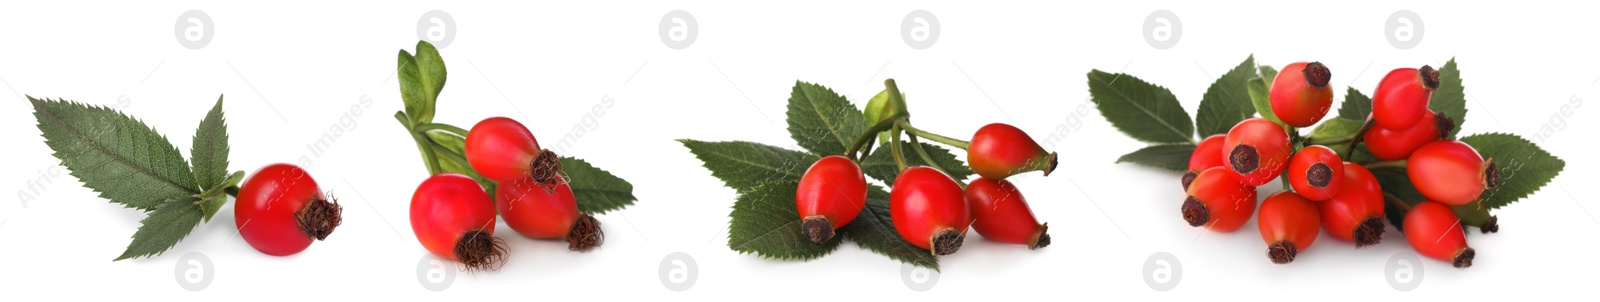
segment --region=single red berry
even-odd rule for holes
[[[1444,139],[1445,135],[1454,127],[1454,123],[1448,118],[1430,111],[1425,111],[1421,121],[1404,130],[1391,130],[1380,127],[1374,127],[1364,134],[1363,138],[1368,150],[1376,157],[1382,160],[1403,160],[1410,156],[1415,150],[1428,143]]]
[[[1240,122],[1229,131],[1224,144],[1222,158],[1230,169],[1238,173],[1242,182],[1249,186],[1260,186],[1276,178],[1286,167],[1292,152],[1288,135],[1282,127],[1268,120],[1261,118],[1251,118]]]
[[[973,219],[972,228],[986,239],[1006,243],[1027,245],[1031,249],[1046,247],[1051,243],[1047,225],[1038,222],[1020,191],[1010,181],[980,178],[967,185],[965,194]]]
[[[1331,72],[1327,66],[1319,62],[1298,62],[1284,66],[1273,81],[1269,95],[1270,105],[1275,115],[1284,123],[1293,127],[1307,127],[1315,124],[1322,119],[1332,106],[1333,92],[1329,84]]]
[[[1438,71],[1426,65],[1419,69],[1413,68],[1401,68],[1393,70],[1382,79],[1373,95],[1372,116],[1378,126],[1391,130],[1404,130],[1409,128],[1419,121],[1428,110],[1431,93],[1439,87],[1440,76]]]
[[[1291,158],[1288,176],[1291,187],[1302,197],[1316,201],[1324,201],[1332,198],[1339,193],[1342,184],[1344,167],[1342,160],[1334,150],[1321,145],[1312,145],[1302,149]]]
[[[1452,206],[1464,205],[1477,200],[1485,189],[1492,188],[1498,184],[1498,171],[1492,159],[1486,161],[1469,145],[1455,140],[1444,140],[1430,143],[1419,148],[1407,160],[1406,168],[1413,184],[1429,200]]]
[[[1262,202],[1258,216],[1258,225],[1262,238],[1268,245],[1267,255],[1274,263],[1283,264],[1292,262],[1299,253],[1308,249],[1318,236],[1320,222],[1317,205],[1313,202],[1293,192],[1281,191],[1268,197]]]
[[[1383,220],[1384,214],[1384,198],[1382,190],[1374,174],[1360,165],[1344,161],[1341,191],[1331,199],[1318,203],[1322,225],[1327,232],[1334,237],[1343,240],[1356,242],[1357,248],[1377,244],[1381,241],[1385,228]]]
[[[1237,230],[1249,220],[1255,209],[1257,193],[1254,187],[1241,183],[1239,175],[1223,167],[1215,167],[1200,173],[1187,191],[1187,196],[1181,208],[1182,216],[1191,226],[1197,227],[1206,226],[1210,231],[1221,232],[1231,232]]]
[[[537,184],[529,176],[515,181],[499,183],[496,189],[495,199],[499,214],[511,229],[527,237],[539,239],[550,239],[563,238],[567,240],[571,251],[586,251],[603,244],[604,235],[600,228],[600,223],[590,215],[580,212],[571,188],[566,180],[558,180],[552,184]]]
[[[962,189],[951,177],[936,169],[925,166],[913,166],[904,170],[897,177],[891,190],[890,207],[892,221],[898,233],[906,240],[916,246],[929,250],[935,255],[948,255],[957,251],[964,240],[965,234],[973,220]]]
[[[1451,262],[1454,267],[1461,268],[1470,267],[1475,256],[1475,250],[1467,246],[1465,234],[1455,214],[1446,205],[1429,201],[1413,206],[1405,216],[1404,221],[1406,238],[1415,250],[1426,256]]]
[[[473,170],[483,177],[499,182],[508,182],[531,176],[540,184],[550,184],[557,180],[560,169],[560,162],[555,153],[541,149],[532,133],[522,124],[509,118],[501,117],[492,117],[475,124],[465,137],[465,155]]]
[[[341,222],[342,207],[323,194],[314,180],[306,171],[294,165],[279,163],[263,167],[244,182],[239,190],[235,204],[235,221],[241,237],[254,248],[263,253],[276,256],[287,256],[303,251],[315,240],[322,240],[329,236]]]
[[[455,260],[462,263],[470,270],[486,269],[491,270],[497,269],[505,261],[506,247],[503,241],[493,236],[496,220],[494,202],[476,181],[464,175],[452,173],[441,173],[431,177],[419,185],[412,198],[410,209],[410,222],[417,238],[428,251],[442,258]]]
[[[1188,171],[1183,175],[1182,180],[1183,187],[1186,191],[1190,184],[1199,173],[1213,167],[1221,167],[1225,164],[1222,150],[1227,136],[1223,134],[1217,134],[1208,137],[1200,141],[1191,155],[1188,164]]]
[[[994,123],[983,126],[974,134],[967,151],[969,165],[975,173],[986,178],[1001,179],[1017,174],[1034,171],[1043,171],[1047,177],[1057,166],[1056,153],[1046,151],[1026,133],[1010,124]]]
[[[834,155],[821,158],[808,168],[799,183],[796,194],[796,202],[802,222],[802,231],[809,240],[816,243],[822,243],[831,239],[835,234],[835,230],[843,227],[853,221],[865,206],[867,187],[863,172],[855,162],[843,156]]]

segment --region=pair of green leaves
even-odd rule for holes
[[[436,48],[429,42],[419,41],[413,54],[404,50],[400,50],[397,71],[404,110],[394,115],[414,139],[430,174],[457,173],[473,177],[491,196],[495,193],[497,184],[493,181],[483,177],[473,170],[465,155],[465,140],[468,130],[447,124],[433,122],[438,98],[444,87],[448,73],[444,61]],[[597,214],[621,209],[631,205],[637,200],[632,194],[633,186],[625,180],[578,158],[561,155],[562,172],[567,177],[580,211]]]
[[[813,243],[803,236],[795,196],[799,181],[811,164],[823,156],[844,154],[855,140],[865,134],[869,127],[863,113],[842,96],[830,89],[816,84],[797,82],[788,101],[787,114],[788,131],[803,151],[744,141],[709,142],[685,139],[680,140],[712,173],[739,194],[730,214],[729,247],[736,251],[778,260],[808,260],[821,257],[835,250],[845,237],[864,248],[900,261],[938,270],[937,259],[927,251],[911,244],[898,235],[889,216],[889,193],[880,186],[869,187],[866,207],[854,221],[839,230],[842,235],[822,244]],[[888,148],[880,148],[858,162],[866,176],[891,184],[898,170]],[[921,143],[935,163],[956,179],[968,178],[974,173],[949,150],[931,144]],[[927,165],[920,157],[906,157],[908,165]],[[908,148],[911,142],[900,142]]]
[[[148,213],[126,249],[116,260],[160,255],[181,241],[199,223],[210,220],[227,201],[227,189],[238,184],[245,177],[242,171],[228,173],[228,134],[220,97],[199,125],[194,136],[189,160],[185,159],[169,140],[141,121],[110,108],[62,100],[39,99],[28,96],[40,129],[53,153],[69,171],[85,185],[113,203]]]

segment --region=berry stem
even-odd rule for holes
[[[913,149],[925,164],[948,175],[951,173],[939,165],[921,145],[916,136],[908,136],[908,139]],[[964,189],[968,186],[963,180],[956,179],[957,184]]]
[[[1374,170],[1383,169],[1405,169],[1407,164],[1406,160],[1391,160],[1387,161],[1381,161],[1362,163],[1362,166],[1368,169]]]
[[[895,130],[897,131],[891,131],[891,139],[889,143],[890,145],[892,156],[896,163],[899,171],[904,171],[908,166],[904,158],[903,152],[900,146],[900,137],[901,131]]]
[[[1376,123],[1376,122],[1370,113],[1365,122],[1352,137],[1349,146],[1347,146],[1344,154],[1348,157],[1354,157],[1354,152],[1359,144],[1360,144],[1364,136]]]
[[[433,130],[439,130],[449,132],[461,137],[466,137],[469,131],[465,129],[451,125],[438,123],[428,123],[416,126],[415,129],[418,132],[425,132]]]
[[[922,130],[911,126],[909,122],[902,122],[898,124],[903,130],[909,134],[947,145],[964,150],[968,149],[970,145],[970,142],[945,136],[940,135]]]
[[[896,110],[895,115],[905,116],[909,116],[909,112],[904,101],[903,96],[899,90],[897,85],[893,78],[885,79],[885,85],[889,100]]]
[[[1403,200],[1398,197],[1388,193],[1383,193],[1385,200],[1399,208],[1404,212],[1409,212],[1412,206]]]
[[[411,124],[410,120],[404,112],[397,112],[394,116],[407,130],[407,131],[413,138],[421,154],[426,167],[428,168],[429,175],[434,175],[440,173],[442,169],[439,163],[434,158],[434,152],[429,140],[425,137],[419,131],[415,131],[415,127]]]
[[[873,140],[877,138],[879,133],[891,130],[896,125],[898,120],[905,118],[905,115],[897,113],[873,125],[865,132],[860,136],[856,140],[844,154],[848,157],[852,157],[856,160],[860,160],[868,155],[863,152],[860,156],[856,156],[857,151],[862,151],[864,146]]]

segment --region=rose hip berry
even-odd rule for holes
[[[1459,141],[1445,140],[1427,144],[1415,151],[1407,161],[1407,172],[1416,188],[1429,200],[1452,206],[1464,205],[1476,200],[1485,189],[1494,188],[1498,183],[1498,171],[1492,159],[1486,161],[1469,145]]]
[[[1343,162],[1342,190],[1331,199],[1318,203],[1321,221],[1327,232],[1334,237],[1343,240],[1356,242],[1357,247],[1363,247],[1379,243],[1385,230],[1383,219],[1384,215],[1384,197],[1376,177],[1367,169],[1358,164]]]
[[[1334,150],[1320,145],[1313,145],[1302,149],[1292,157],[1287,175],[1292,188],[1304,198],[1316,201],[1324,201],[1332,198],[1340,192],[1343,176],[1343,161]]]
[[[1228,167],[1239,174],[1241,182],[1249,186],[1260,186],[1276,178],[1284,169],[1292,152],[1288,135],[1283,128],[1268,120],[1261,118],[1250,118],[1239,123],[1230,130],[1224,143],[1222,156]]]
[[[1467,246],[1465,234],[1455,214],[1443,204],[1429,201],[1421,203],[1411,208],[1404,218],[1405,234],[1408,241],[1416,251],[1426,256],[1451,262],[1454,267],[1461,268],[1470,267],[1475,256],[1475,250]]]
[[[481,121],[472,127],[465,138],[465,155],[473,170],[483,177],[499,182],[510,182],[525,177],[533,177],[538,184],[547,184],[555,182],[559,178],[560,162],[555,153],[541,149],[535,138],[523,124],[509,118],[501,117],[492,117]]]
[[[1047,233],[1048,226],[1038,222],[1020,191],[1010,181],[981,178],[969,183],[965,194],[973,219],[972,228],[986,239],[1006,243],[1027,245],[1032,250],[1050,245],[1050,237]]]
[[[565,238],[569,244],[569,251],[586,251],[603,244],[604,237],[599,221],[589,215],[580,212],[568,181],[558,179],[554,184],[537,184],[529,176],[515,181],[499,183],[496,188],[495,201],[499,214],[511,229],[527,237],[539,239]]]
[[[1182,180],[1183,187],[1186,191],[1194,179],[1201,172],[1213,167],[1221,167],[1225,164],[1222,150],[1227,136],[1223,134],[1217,134],[1208,137],[1200,141],[1191,155],[1188,164],[1188,171],[1183,175]]]
[[[951,177],[936,169],[925,166],[913,166],[906,169],[896,178],[891,190],[890,207],[892,221],[898,233],[906,240],[916,246],[929,250],[936,256],[948,255],[957,251],[961,246],[968,228],[972,222],[970,210],[966,202],[964,191]]]
[[[238,193],[235,205],[235,221],[241,237],[254,248],[263,253],[276,256],[287,256],[303,251],[315,240],[323,240],[341,224],[342,207],[321,192],[317,184],[306,171],[294,165],[279,163],[263,167],[244,182]]]
[[[1329,110],[1333,100],[1333,91],[1328,84],[1331,78],[1331,71],[1321,62],[1298,62],[1284,66],[1273,81],[1269,94],[1270,106],[1279,120],[1292,127],[1308,127],[1320,121]]]
[[[834,155],[822,158],[811,165],[802,177],[796,192],[796,202],[802,222],[802,232],[811,242],[820,243],[828,241],[834,236],[836,230],[852,222],[865,206],[867,187],[863,172],[855,162],[846,157]]]
[[[1281,191],[1268,197],[1262,202],[1258,216],[1258,225],[1262,238],[1268,245],[1267,255],[1274,263],[1283,264],[1292,262],[1299,253],[1308,249],[1317,237],[1319,230],[1319,217],[1317,204],[1291,191]]]
[[[1407,158],[1417,149],[1426,144],[1443,139],[1454,126],[1453,121],[1443,115],[1438,115],[1431,111],[1425,111],[1421,121],[1404,130],[1391,130],[1380,127],[1374,127],[1364,134],[1363,138],[1368,150],[1376,157],[1382,160],[1402,160]]]
[[[1372,116],[1378,126],[1391,130],[1405,130],[1416,124],[1428,110],[1431,93],[1439,88],[1440,76],[1438,71],[1431,67],[1426,65],[1421,68],[1401,68],[1393,70],[1382,79],[1373,95]]]
[[[1181,208],[1182,217],[1192,226],[1197,227],[1204,226],[1214,232],[1231,232],[1237,230],[1249,220],[1255,209],[1257,193],[1254,187],[1241,183],[1239,175],[1223,167],[1215,167],[1202,172],[1195,179],[1187,191],[1187,196]]]
[[[431,177],[419,185],[412,198],[410,209],[410,222],[417,238],[428,251],[442,258],[455,260],[462,263],[470,270],[494,270],[504,263],[507,251],[503,240],[493,237],[496,220],[494,203],[476,181],[464,175],[452,173],[441,173]]]
[[[1047,151],[1022,130],[1010,125],[1001,123],[994,123],[983,126],[974,134],[967,151],[969,165],[975,173],[985,178],[1002,179],[1017,174],[1034,171],[1043,171],[1047,177],[1057,166],[1056,153]]]

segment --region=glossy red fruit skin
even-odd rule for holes
[[[1455,140],[1445,140],[1430,143],[1419,148],[1407,159],[1407,172],[1416,188],[1429,200],[1452,206],[1464,205],[1476,200],[1488,186],[1490,177],[1484,172],[1491,169],[1492,162],[1487,162],[1469,145]]]
[[[1282,127],[1268,120],[1261,118],[1249,118],[1231,128],[1226,138],[1221,157],[1227,167],[1239,174],[1242,182],[1249,186],[1260,186],[1276,178],[1287,167],[1289,158],[1292,152],[1288,135]]]
[[[1260,233],[1265,243],[1269,245],[1269,256],[1276,263],[1287,263],[1294,260],[1296,254],[1306,251],[1312,244],[1318,236],[1320,225],[1320,219],[1318,207],[1314,202],[1290,191],[1281,191],[1266,198],[1260,206],[1257,222]],[[1285,247],[1274,246],[1285,242],[1293,245],[1294,249],[1290,251]]]
[[[1237,174],[1225,167],[1215,167],[1200,173],[1187,191],[1188,196],[1181,210],[1185,219],[1192,226],[1199,227],[1203,226],[1214,232],[1231,232],[1237,230],[1248,222],[1255,210],[1257,193],[1254,187],[1242,184]]]
[[[1342,187],[1344,166],[1342,160],[1334,150],[1320,145],[1314,145],[1303,148],[1291,158],[1288,175],[1291,187],[1302,197],[1315,201],[1326,201],[1337,195]]]
[[[1038,222],[1021,192],[1010,181],[981,178],[968,184],[965,195],[973,218],[972,228],[985,238],[997,242],[1028,245],[1030,249],[1047,246],[1049,242],[1046,226]]]
[[[815,218],[825,219],[827,226],[834,230],[841,228],[853,221],[865,206],[867,187],[863,172],[855,162],[843,156],[835,155],[824,157],[813,163],[803,175],[796,190],[796,203],[800,217],[809,221]],[[819,242],[826,241],[832,237],[832,232],[828,230],[804,230],[808,232],[816,231],[820,234],[813,240]]]
[[[473,170],[483,177],[499,182],[510,182],[529,175],[535,158],[542,151],[533,134],[519,122],[506,117],[492,117],[483,120],[473,126],[465,138],[465,155]]]
[[[940,232],[948,230],[964,235],[973,220],[962,189],[951,177],[938,170],[925,166],[913,166],[906,169],[897,177],[891,190],[890,202],[891,218],[898,233],[909,242],[916,246],[935,252],[933,243],[935,238]]]
[[[316,200],[326,200],[314,179],[304,170],[294,165],[279,163],[263,167],[242,184],[235,202],[235,220],[240,236],[255,249],[268,255],[281,256],[293,255],[306,249],[315,238],[308,236],[299,224],[296,214]]]
[[[1439,86],[1439,72],[1428,66],[1424,66],[1420,69],[1414,68],[1400,68],[1391,71],[1381,80],[1373,96],[1372,116],[1377,126],[1391,130],[1405,130],[1416,124],[1428,110],[1431,94]]]
[[[1359,164],[1344,162],[1343,167],[1342,187],[1339,193],[1329,200],[1318,203],[1322,226],[1332,236],[1342,240],[1356,242],[1358,247],[1376,244],[1380,241],[1384,226],[1382,220],[1384,216],[1384,198],[1381,187],[1374,174]],[[1365,232],[1361,231],[1362,226],[1368,228]]]
[[[1460,268],[1469,267],[1475,255],[1475,251],[1467,245],[1465,233],[1458,221],[1457,216],[1445,205],[1434,202],[1423,202],[1411,208],[1404,217],[1405,234],[1408,241],[1416,251],[1425,256],[1450,262],[1456,267]]]
[[[1277,117],[1284,123],[1293,127],[1307,127],[1315,124],[1323,118],[1332,106],[1333,92],[1327,81],[1331,76],[1326,66],[1318,62],[1298,62],[1284,66],[1275,78],[1269,93],[1270,106]]]
[[[495,204],[476,181],[464,175],[452,173],[440,173],[429,178],[419,185],[412,198],[410,209],[410,223],[417,238],[426,249],[438,257],[461,261],[453,254],[458,240],[465,233],[473,231],[482,231],[492,235],[496,224]]]
[[[1186,191],[1191,181],[1201,172],[1214,167],[1221,167],[1225,165],[1224,157],[1222,154],[1223,146],[1226,140],[1226,134],[1217,134],[1208,137],[1200,141],[1191,155],[1188,164],[1188,170],[1183,177],[1184,188]]]
[[[1047,151],[1022,130],[1010,125],[1001,123],[993,123],[981,127],[973,136],[967,151],[969,165],[975,173],[986,178],[1001,179],[1017,174],[1034,171],[1043,171],[1047,177],[1056,167],[1056,154]]]
[[[1380,127],[1374,127],[1364,134],[1363,140],[1371,154],[1382,160],[1399,160],[1406,159],[1417,149],[1426,144],[1439,140],[1441,135],[1437,115],[1431,111],[1425,111],[1421,120],[1405,130],[1391,130]]]
[[[559,181],[551,185],[536,184],[529,176],[510,182],[500,182],[496,188],[495,204],[500,216],[512,230],[527,237],[539,239],[550,239],[565,238],[570,232],[573,225],[581,216],[577,203],[569,184],[565,181]]]

